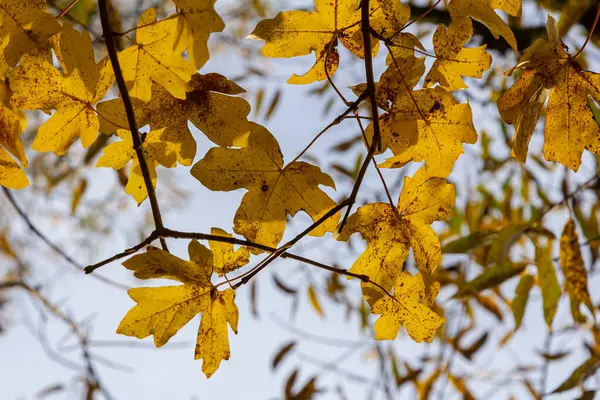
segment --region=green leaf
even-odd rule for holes
[[[473,232],[472,234],[458,238],[445,244],[441,249],[442,253],[447,254],[463,254],[468,253],[479,248],[488,244],[496,237],[496,233]]]
[[[534,276],[528,274],[524,274],[521,278],[517,286],[515,293],[515,298],[514,298],[511,306],[515,322],[515,331],[518,330],[521,324],[527,304],[529,296],[530,291],[534,283]]]
[[[492,243],[486,259],[486,265],[489,265],[501,263],[507,256],[511,248],[531,226],[530,224],[518,224],[514,225],[510,225],[502,229]]]
[[[555,315],[561,294],[561,289],[557,277],[551,254],[552,250],[552,242],[549,242],[546,247],[540,247],[536,246],[536,262],[538,270],[538,283],[541,288],[544,318],[549,329],[551,328],[554,316]]]
[[[587,360],[576,369],[572,373],[560,386],[555,389],[552,393],[559,393],[567,391],[575,387],[586,379],[594,373],[600,364],[600,358],[592,357]]]
[[[527,266],[527,263],[513,263],[507,262],[505,263],[501,263],[485,269],[481,274],[471,281],[467,282],[464,287],[459,290],[456,296],[464,295],[475,292],[479,292],[496,286],[522,273]]]

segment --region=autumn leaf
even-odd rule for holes
[[[209,240],[209,246],[213,256],[214,272],[221,276],[237,269],[249,263],[249,253],[247,248],[242,247],[234,251],[234,245],[229,243],[213,240]],[[233,236],[223,230],[218,228],[211,228],[211,235],[230,238]]]
[[[328,75],[332,76],[337,69],[339,61],[337,46],[338,40],[356,56],[364,58],[364,48],[360,25],[361,19],[360,0],[315,0],[315,11],[282,11],[273,19],[264,20],[259,23],[249,37],[253,39],[258,39],[266,42],[261,51],[263,55],[270,57],[288,58],[307,55],[314,51],[316,58],[316,63],[308,72],[301,76],[294,74],[287,82],[291,84],[307,84],[317,81],[325,80]],[[373,47],[373,56],[377,51],[377,46]],[[378,7],[373,5],[372,14]]]
[[[180,99],[186,99],[187,84],[196,70],[193,64],[182,56],[183,50],[175,45],[178,38],[178,21],[174,19],[166,19],[157,21],[155,9],[150,8],[140,16],[136,33],[135,44],[119,53],[119,60],[122,67],[124,78],[128,83],[131,96],[145,102],[151,100],[152,90],[152,82],[156,82],[164,88],[174,97]]]
[[[576,231],[575,223],[571,218],[565,225],[560,240],[560,262],[563,273],[565,277],[565,284],[564,288],[569,296],[571,303],[571,307],[575,320],[579,319],[579,306],[582,302],[590,311],[595,316],[594,309],[588,289],[588,279],[587,274],[579,245],[578,235]]]
[[[529,274],[525,274],[521,276],[521,277],[515,291],[515,296],[511,305],[515,322],[515,326],[514,331],[518,330],[521,325],[528,301],[530,291],[533,286],[534,282],[534,276]]]
[[[87,32],[79,33],[66,23],[60,37],[60,51],[65,63],[65,70],[63,74],[40,55],[24,55],[18,68],[12,71],[10,78],[10,86],[13,92],[10,104],[15,108],[31,110],[57,110],[50,119],[40,126],[32,146],[33,150],[44,152],[51,151],[57,155],[64,155],[79,136],[84,147],[89,147],[97,137],[99,124],[94,105],[101,99],[111,86],[114,79],[112,69],[105,59],[96,65],[91,38]]]
[[[437,220],[443,220],[452,216],[456,189],[443,178],[432,178],[424,181],[420,177],[424,175],[418,172],[413,178],[405,177],[403,189],[396,209],[387,203],[371,203],[358,209],[356,213],[351,215],[337,239],[347,241],[350,235],[358,231],[367,242],[367,248],[351,267],[350,272],[367,275],[375,283],[390,291],[402,271],[402,267],[411,247],[418,267],[428,278],[440,264],[442,256],[439,239],[430,224]],[[383,296],[382,290],[370,283],[362,282],[363,295],[371,306]]]
[[[443,24],[438,27],[433,37],[433,44],[436,56],[435,60],[430,71],[425,78],[425,86],[430,87],[437,83],[442,87],[448,90],[456,90],[465,89],[468,87],[462,80],[461,76],[466,76],[476,78],[481,78],[484,72],[489,69],[492,61],[491,55],[485,52],[486,45],[475,48],[463,48],[464,44],[470,39],[473,33],[472,22],[467,18],[462,19],[453,20],[447,30]]]
[[[389,147],[395,155],[380,165],[387,168],[397,168],[405,165],[409,162],[419,162],[424,161],[428,176],[439,177],[448,177],[455,162],[463,152],[463,143],[474,144],[477,140],[477,133],[473,125],[471,108],[469,104],[459,104],[446,90],[439,88],[426,89],[402,93],[394,99],[393,108],[381,117],[382,151]],[[367,136],[370,140],[373,135],[373,128],[370,124],[367,130]]]
[[[513,16],[519,15],[521,10],[521,0],[451,0],[449,8],[453,21],[469,17],[482,23],[487,27],[497,40],[501,35],[508,43],[515,52],[517,52],[517,44],[515,36],[510,28],[493,9],[500,9]]]
[[[552,258],[552,245],[550,241],[547,246],[543,248],[536,245],[536,262],[538,270],[538,283],[540,287],[542,295],[543,312],[546,323],[549,329],[552,329],[552,324],[558,305],[561,294],[561,288],[556,275],[556,272]]]
[[[0,4],[0,67],[5,61],[10,67],[15,67],[22,55],[47,45],[50,37],[60,31],[61,27],[55,17],[47,12],[46,0],[3,0]]]
[[[583,150],[587,149],[595,154],[600,154],[600,128],[595,122],[593,113],[587,98],[592,97],[596,102],[600,101],[600,75],[583,70],[579,64],[567,54],[559,37],[555,20],[549,15],[547,25],[547,40],[540,39],[524,52],[516,69],[523,69],[522,74],[512,87],[506,91],[498,101],[498,108],[503,119],[506,123],[515,125],[515,132],[513,138],[513,151],[522,163],[526,160],[529,142],[546,99],[549,95],[545,131],[544,156],[547,161],[556,161],[575,171],[579,169]]]
[[[123,140],[110,144],[103,149],[103,153],[97,162],[96,167],[104,167],[119,170],[123,168],[133,159],[133,164],[130,173],[129,179],[125,188],[126,193],[130,194],[137,202],[139,206],[148,195],[147,189],[135,150],[133,140],[130,131],[121,129],[116,132],[117,136]],[[154,188],[156,185],[156,168],[158,164],[168,168],[175,167],[175,159],[173,151],[161,138],[165,128],[148,133],[142,146],[146,162],[149,168],[150,175]]]
[[[246,147],[250,128],[247,118],[251,108],[245,99],[231,96],[245,92],[238,85],[219,74],[211,73],[206,75],[195,74],[189,83],[190,90],[182,100],[174,97],[165,89],[157,84],[153,84],[152,97],[147,103],[136,102],[135,107],[137,125],[141,127],[147,124],[154,130],[165,128],[160,139],[169,143],[174,150],[179,163],[186,166],[191,165],[196,153],[196,142],[188,126],[188,120],[204,133],[210,140],[221,146]],[[100,131],[107,133],[129,126],[122,99],[114,99],[97,104],[100,117]]]
[[[234,231],[251,241],[274,247],[281,241],[286,225],[287,215],[293,216],[299,211],[305,211],[315,222],[335,206],[335,202],[324,192],[318,186],[323,185],[335,188],[334,181],[317,167],[307,163],[296,161],[284,166],[283,159],[278,143],[269,131],[257,124],[250,123],[251,130],[247,147],[239,149],[227,148],[213,148],[192,169],[191,174],[210,190],[221,191],[229,191],[244,188],[249,190],[244,196],[234,218]],[[310,232],[311,235],[320,236],[335,229],[339,217],[338,213]]]
[[[23,168],[28,166],[28,161],[24,151],[21,135],[26,123],[26,118],[22,112],[13,109],[10,105],[10,98],[12,94],[7,84],[3,82],[0,86],[0,185],[13,189],[19,189],[29,186],[29,181],[27,176],[13,157],[17,159]]]
[[[141,279],[163,278],[176,280],[184,284],[177,286],[131,288],[128,293],[137,304],[125,315],[118,328],[117,333],[142,339],[153,334],[155,346],[161,347],[197,314],[203,313],[198,335],[195,352],[195,358],[204,360],[202,370],[208,378],[218,369],[221,361],[229,359],[230,353],[227,328],[228,323],[236,334],[239,317],[238,310],[234,302],[236,292],[230,288],[220,292],[212,284],[210,278],[214,268],[213,253],[194,239],[188,246],[190,261],[184,261],[163,250],[149,247],[146,253],[134,256],[122,264],[133,272],[135,276]]]
[[[183,34],[185,43],[190,59],[194,61],[196,69],[200,69],[206,62],[209,58],[209,53],[207,43],[210,34],[214,32],[221,32],[225,28],[225,24],[214,9],[214,0],[173,0],[179,11],[179,29]]]
[[[375,340],[393,340],[397,337],[400,327],[404,326],[411,338],[418,343],[425,341],[431,342],[435,333],[445,320],[429,308],[439,291],[439,283],[435,283],[429,287],[429,294],[426,294],[426,287],[421,272],[412,277],[408,272],[402,272],[395,283],[393,297],[384,296],[375,302],[372,310],[372,314],[382,314],[375,323]]]
[[[371,14],[370,21],[371,28],[381,36],[388,39],[394,38],[402,34],[402,30],[410,18],[411,12],[410,8],[408,5],[396,0],[377,0],[374,2],[380,6]]]

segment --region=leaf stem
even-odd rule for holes
[[[110,22],[108,4],[108,0],[98,0],[98,5],[102,29],[108,53],[114,72],[119,91],[124,105],[134,146],[148,195],[156,229],[160,230],[164,228],[162,217],[147,163],[142,149],[143,141],[138,130],[134,108],[125,81],[118,57],[116,44],[114,38],[114,33],[111,27]],[[168,248],[165,239],[161,237],[160,240],[162,248],[168,252]]]

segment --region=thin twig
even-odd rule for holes
[[[19,205],[9,189],[3,186],[3,190],[7,198],[17,213],[33,233],[56,253],[71,265],[81,271],[83,271],[84,267],[70,256],[64,252],[61,248],[54,243],[44,234],[33,223],[27,214]],[[106,278],[98,274],[95,278],[107,284],[117,288],[127,290],[128,287],[119,283]]]
[[[156,229],[160,229],[164,228],[162,217],[147,163],[143,151],[143,141],[138,130],[133,104],[130,97],[119,61],[116,44],[114,38],[114,32],[111,27],[110,22],[109,9],[108,0],[98,0],[98,5],[103,35],[108,53],[114,72],[117,84],[124,106],[133,142],[134,147],[147,191],[150,204]],[[164,238],[160,238],[161,245],[164,250],[168,251],[168,247]]]

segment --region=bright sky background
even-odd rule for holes
[[[324,301],[325,319],[319,318],[306,300],[306,280],[295,261],[279,260],[261,273],[258,279],[258,320],[250,315],[249,286],[239,289],[236,299],[240,312],[239,335],[230,332],[231,360],[223,362],[215,375],[207,381],[201,371],[201,362],[193,359],[193,348],[200,318],[195,318],[162,349],[152,349],[152,339],[138,340],[114,334],[119,321],[133,304],[125,292],[107,286],[68,267],[57,256],[42,260],[30,260],[41,275],[51,277],[60,271],[49,295],[54,302],[62,305],[78,321],[92,316],[91,340],[143,344],[149,348],[117,347],[93,347],[94,354],[127,368],[126,372],[98,363],[99,377],[115,399],[234,399],[243,395],[246,400],[281,398],[285,378],[301,363],[301,373],[296,387],[300,387],[313,374],[318,373],[323,378],[320,386],[328,390],[322,399],[338,399],[334,388],[341,384],[348,399],[383,398],[383,392],[371,385],[357,384],[332,370],[326,372],[306,359],[312,357],[325,363],[344,360],[338,367],[369,379],[377,378],[377,360],[370,351],[373,342],[364,340],[370,333],[361,333],[356,315],[348,319],[343,308]],[[8,333],[0,338],[0,399],[32,399],[46,385],[65,383],[81,388],[81,384],[73,380],[74,373],[49,359],[26,325],[41,326],[37,313],[26,296],[15,295]],[[256,88],[265,87],[268,101],[278,88],[284,88],[284,95],[276,113],[265,125],[279,141],[286,161],[290,161],[310,139],[338,114],[321,117],[322,100],[307,94],[311,87],[286,86],[285,81],[292,72],[300,73],[308,69],[314,58],[310,56],[302,59],[257,61],[267,63],[273,68],[273,76],[263,81],[254,80],[241,83],[249,92],[248,99],[253,105]],[[177,167],[177,182],[192,194],[182,208],[167,212],[164,219],[168,228],[208,233],[213,225],[231,232],[232,219],[244,191],[227,193],[210,192],[190,176],[187,168]],[[484,368],[493,362],[496,370],[510,368],[518,358],[539,361],[532,353],[541,347],[545,336],[539,292],[534,292],[519,336],[500,354],[491,345],[476,358],[475,370]],[[348,268],[364,246],[358,237],[353,239],[353,250],[329,237],[325,240],[305,239],[298,245],[308,256]],[[359,133],[355,123],[348,121],[331,130],[314,147],[309,154],[319,157],[322,166],[327,166],[331,160],[352,167],[355,158],[343,159],[327,150],[341,138],[348,139]],[[303,339],[293,355],[286,359],[274,374],[270,367],[272,356],[295,336],[277,320],[324,338],[337,339],[338,345],[333,347]],[[97,249],[66,248],[72,255],[83,263],[103,259],[133,244],[137,238],[130,235],[109,240]],[[218,72],[232,78],[244,70],[239,56],[220,52],[200,72]],[[472,186],[483,178],[475,175],[470,167],[476,156],[477,145],[467,149],[450,180]],[[399,360],[413,359],[424,351],[437,354],[438,345],[417,345],[401,334],[394,347]],[[66,352],[74,340],[64,341],[65,327],[51,318],[46,335],[53,348],[66,347],[61,352],[76,362],[80,361],[77,351]],[[295,319],[290,319],[291,300],[274,289],[271,277],[274,272],[286,282],[300,290],[302,299]],[[360,64],[345,69],[349,54],[342,52],[342,70],[334,77],[341,88],[364,81]],[[147,284],[136,280],[116,262],[100,270],[103,275],[132,286]],[[555,388],[583,358],[572,357],[562,368],[551,368],[547,388]],[[59,243],[75,234],[61,225],[46,220],[40,229]],[[480,116],[497,112],[494,105],[482,110],[474,101],[475,126],[486,129],[494,137],[498,127]],[[504,384],[487,394],[507,399],[509,392],[520,398],[526,395],[522,388]],[[169,240],[169,247],[174,254],[187,260],[187,241]],[[213,145],[199,131],[193,130],[199,146],[196,161]],[[507,331],[492,328],[501,324],[482,313],[481,318],[489,323],[492,344]],[[118,223],[126,225],[131,214],[146,212],[147,201],[138,212],[131,201]],[[114,179],[108,171],[96,171],[92,189]],[[372,170],[361,193],[371,199],[369,188],[379,188]],[[310,220],[305,216],[298,216],[286,237],[290,237]],[[474,371],[473,366],[467,368],[460,356],[456,356],[456,371]],[[338,200],[349,190],[347,186],[328,192]],[[554,233],[559,234],[565,219],[564,215],[557,215]],[[308,270],[316,283],[322,288],[321,271]],[[160,200],[165,194],[159,177],[157,192]],[[359,283],[351,280],[349,284],[359,296]],[[392,182],[398,171],[385,171],[386,176]],[[473,332],[467,336],[467,343],[476,338],[481,332]],[[531,147],[541,146],[541,137],[536,136]],[[62,393],[50,398],[80,398]],[[569,310],[565,307],[557,312],[559,320]],[[413,391],[402,391],[404,398],[412,398]],[[337,102],[334,110],[343,112],[343,104]],[[455,329],[456,320],[449,319],[449,329]],[[382,71],[382,56],[377,63],[378,72]],[[472,386],[486,392],[490,386]],[[328,171],[338,181],[343,182],[335,172]],[[23,205],[28,209],[35,209],[35,203]],[[222,9],[225,2],[217,1],[217,8]],[[551,186],[560,188],[559,178]],[[444,398],[452,398],[449,387]]]

